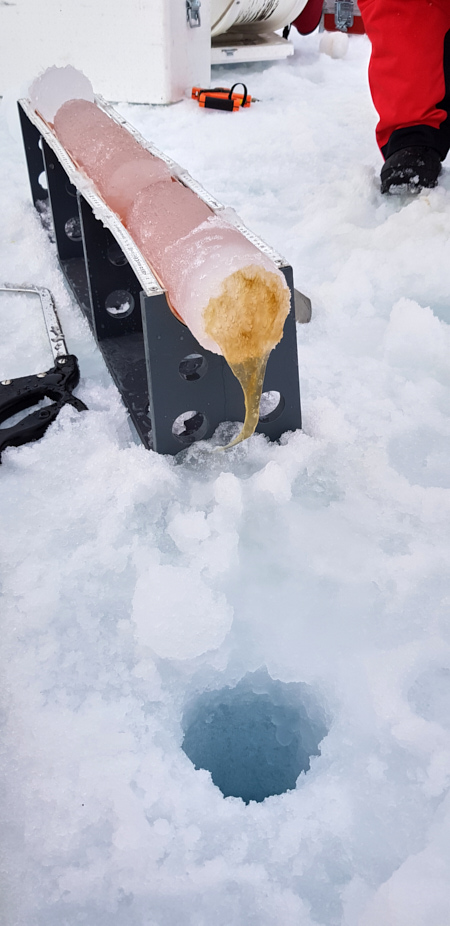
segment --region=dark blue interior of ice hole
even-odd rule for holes
[[[293,683],[283,684],[270,678],[266,671],[246,675],[234,688],[227,687],[220,690],[205,692],[190,703],[183,718],[184,736],[182,748],[196,767],[209,770],[213,781],[225,797],[232,796],[241,798],[244,802],[261,801],[272,795],[280,794],[295,788],[298,775],[310,769],[310,757],[320,755],[319,744],[327,731],[324,721],[307,685]]]

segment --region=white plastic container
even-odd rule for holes
[[[111,101],[125,101],[143,103],[170,103],[181,99],[193,85],[208,86],[210,82],[211,31],[210,24],[210,0],[203,0],[200,11],[201,27],[191,28],[187,21],[186,0],[56,0],[17,0],[13,3],[0,3],[0,32],[2,53],[0,57],[0,94],[15,86],[32,80],[40,71],[52,65],[63,66],[70,63],[87,74],[98,92]]]
[[[294,53],[292,44],[274,33],[295,19],[305,7],[307,0],[200,0],[200,27],[189,26],[185,0],[17,0],[8,3],[0,1],[0,96],[10,88],[31,82],[39,72],[53,65],[60,67],[70,64],[86,73],[99,93],[108,100],[144,103],[170,103],[182,99],[193,86],[211,86],[210,64],[282,58]],[[228,34],[211,49],[211,37]]]

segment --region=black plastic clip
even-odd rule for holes
[[[51,404],[33,412],[10,427],[0,429],[0,458],[3,450],[9,446],[17,446],[40,439],[65,404],[71,404],[77,411],[87,410],[86,404],[72,395],[72,390],[78,385],[80,377],[77,358],[73,355],[66,355],[58,358],[53,367],[44,373],[7,380],[0,382],[0,424],[22,411],[35,405],[46,398],[53,400]]]
[[[72,391],[78,385],[80,376],[77,358],[73,355],[69,354],[52,295],[48,289],[31,285],[16,286],[12,284],[0,284],[0,291],[10,296],[17,294],[36,295],[39,299],[54,361],[54,366],[45,372],[29,376],[0,381],[0,424],[47,398],[53,403],[38,409],[9,427],[0,429],[0,454],[8,446],[17,446],[40,439],[50,425],[56,418],[63,405],[70,404],[79,411],[88,410],[83,402],[72,395]]]

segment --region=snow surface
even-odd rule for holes
[[[14,110],[15,89],[5,97],[0,110],[1,280],[49,286],[55,297],[68,344],[79,357],[83,380],[77,392],[90,409],[82,414],[67,407],[40,443],[5,451],[0,469],[2,585],[2,926],[447,926],[450,901],[450,843],[449,408],[450,178],[446,169],[437,189],[414,197],[381,197],[377,181],[381,162],[374,140],[375,117],[367,87],[368,42],[352,36],[347,57],[339,61],[318,53],[319,35],[296,40],[296,56],[282,63],[220,69],[213,80],[226,85],[241,79],[262,102],[236,115],[201,110],[189,99],[172,107],[119,106],[123,114],[293,263],[296,285],[313,299],[313,321],[298,330],[304,429],[271,446],[260,434],[226,454],[210,454],[206,445],[192,446],[177,459],[158,456],[133,443],[123,406],[85,323],[64,286],[53,249],[32,208]],[[233,686],[263,666],[275,681],[306,685],[329,730],[307,773],[301,773],[295,790],[246,805],[237,797],[224,798],[206,770],[196,770],[182,749],[184,713],[203,693]],[[23,310],[0,301],[2,376],[32,371],[13,315]]]

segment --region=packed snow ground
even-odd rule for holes
[[[244,80],[261,103],[235,115],[202,111],[190,100],[168,108],[118,106],[125,116],[292,262],[296,285],[313,299],[313,320],[298,330],[304,429],[271,446],[260,434],[222,456],[195,445],[175,460],[147,452],[133,442],[123,407],[84,321],[63,284],[53,249],[32,207],[14,109],[14,87],[0,107],[0,281],[47,285],[55,296],[69,347],[79,358],[83,378],[77,393],[90,409],[81,415],[67,407],[41,442],[5,452],[0,470],[2,586],[2,806],[3,926],[447,926],[450,903],[450,714],[449,533],[450,177],[446,169],[437,189],[416,197],[381,197],[377,184],[381,161],[373,140],[376,118],[367,89],[368,42],[352,37],[347,58],[335,61],[318,53],[319,36],[296,40],[296,57],[271,66],[244,66],[216,72],[217,84]],[[246,805],[238,798],[224,798],[206,770],[196,770],[182,749],[184,712],[195,712],[196,697],[230,686],[263,667],[279,683],[301,683],[329,732],[293,791]],[[0,300],[0,378],[36,371],[51,360],[29,305]]]

